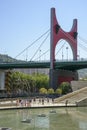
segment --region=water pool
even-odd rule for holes
[[[65,108],[49,108],[33,109],[25,109],[9,110],[0,110],[0,128],[7,127],[12,129],[13,130],[87,130],[87,107],[80,107],[72,108],[74,107],[68,108],[69,107]]]

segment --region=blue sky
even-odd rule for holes
[[[50,29],[50,8],[54,7],[56,10],[57,19],[58,19],[60,26],[64,29],[62,30],[69,31],[71,28],[74,17],[78,19],[78,36],[80,36],[85,39],[87,39],[87,0],[82,1],[82,0],[36,0],[0,0],[0,54],[7,54],[12,57],[14,58],[15,57],[23,50],[39,37],[49,29]],[[26,60],[24,59],[30,60],[39,46],[46,36],[44,38],[39,41],[33,46],[27,50],[21,55],[18,57],[16,58]],[[38,52],[36,58],[46,51],[50,46],[50,35],[48,39],[40,49],[40,52]],[[78,48],[78,55],[79,53],[81,58],[87,57],[85,56],[87,55],[79,46]],[[44,58],[41,59],[49,59],[49,54],[45,54]],[[70,59],[72,57],[72,53],[69,48],[69,52]],[[66,59],[66,51],[67,50],[63,49],[65,57]],[[86,46],[86,44],[81,41],[77,40],[82,44]],[[61,57],[62,53],[62,51],[61,51],[58,57]],[[57,48],[61,47],[62,43],[61,44],[61,45],[57,47]],[[67,44],[66,42],[66,46],[68,46]]]

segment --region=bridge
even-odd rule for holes
[[[44,61],[40,62],[39,61],[35,62],[31,62],[19,63],[0,63],[0,69],[12,69],[16,68],[14,69],[19,68],[32,68],[30,69],[37,68],[43,68],[41,69],[45,68],[49,68],[50,70],[50,61]],[[84,60],[80,61],[76,61],[78,60],[74,61],[55,61],[54,65],[55,67],[55,69],[62,69],[66,70],[75,71],[80,69],[87,68],[87,61]]]
[[[49,68],[49,76],[50,82],[49,86],[54,88],[54,91],[57,88],[60,83],[66,81],[71,82],[73,80],[78,80],[78,75],[77,70],[85,68],[87,68],[87,61],[85,60],[76,60],[78,59],[77,44],[77,19],[75,19],[73,20],[73,24],[71,29],[70,32],[65,32],[60,26],[57,20],[55,9],[56,8],[51,8],[51,20],[50,43],[50,60],[48,61],[39,61],[41,60],[37,61],[32,60],[35,55],[39,49],[40,53],[41,53],[40,48],[43,44],[44,42],[48,37],[48,31],[44,34],[47,34],[46,38],[44,39],[42,43],[38,48],[33,56],[30,61],[23,62],[17,63],[16,62],[12,63],[0,63],[0,69],[3,70],[18,68],[32,68],[30,69],[37,68]],[[61,39],[62,39],[68,42],[71,48],[73,56],[73,60],[71,61],[68,60],[68,48],[66,48],[67,50],[67,59],[65,62],[63,59],[63,53],[62,56],[62,61],[56,60],[55,50],[57,45]],[[43,36],[43,35],[39,37],[39,38],[26,48],[20,53],[16,56],[18,56],[30,47]],[[80,46],[84,48],[86,47]],[[40,56],[39,57],[40,59]]]

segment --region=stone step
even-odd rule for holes
[[[73,102],[74,104],[79,101],[83,99],[87,98],[87,87],[83,88],[79,90],[73,92],[69,94],[68,94],[56,99],[55,100],[56,103],[67,103],[65,102],[70,103],[72,104]]]

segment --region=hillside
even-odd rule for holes
[[[26,62],[21,60],[16,60],[16,59],[9,56],[5,54],[0,54],[0,63],[9,63],[18,62],[16,63],[22,62]]]

